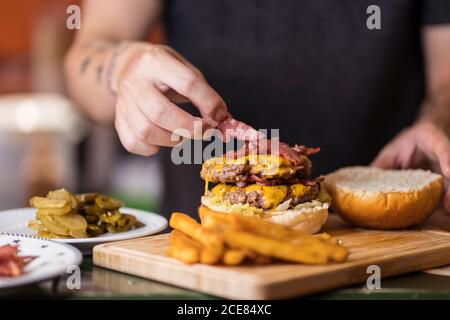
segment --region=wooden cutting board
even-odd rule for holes
[[[447,217],[439,222],[439,229],[433,223],[422,226],[418,229],[401,231],[378,231],[353,228],[345,224],[336,217],[332,217],[326,227],[327,231],[340,240],[350,249],[349,259],[346,263],[320,266],[313,266],[282,263],[263,266],[242,266],[234,267],[199,265],[187,265],[166,256],[168,243],[166,234],[99,245],[94,248],[94,264],[103,267],[226,298],[237,299],[269,299],[286,298],[303,295],[363,282],[371,275],[366,272],[369,265],[378,265],[381,270],[381,278],[450,264],[450,232],[443,230],[442,226],[450,226]]]

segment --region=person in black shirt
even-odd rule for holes
[[[182,135],[194,136],[194,122],[199,121],[204,129],[213,128],[230,113],[234,118],[248,123],[256,128],[280,128],[281,139],[291,144],[297,143],[322,147],[322,152],[314,158],[315,174],[326,173],[345,165],[366,164],[387,168],[429,167],[450,177],[450,0],[386,0],[364,1],[312,0],[252,0],[244,1],[222,0],[159,1],[155,0],[90,0],[82,8],[82,26],[66,58],[65,69],[69,93],[94,120],[105,123],[114,123],[123,146],[130,152],[146,156],[156,154],[162,146],[174,147],[178,141],[171,138],[172,131],[184,128]],[[178,209],[195,214],[202,191],[199,165],[176,165],[171,161],[169,148],[161,151],[165,170],[164,215]],[[168,46],[143,42],[148,31],[158,20],[164,23]],[[450,189],[443,202],[450,211]]]

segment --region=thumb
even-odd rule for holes
[[[450,186],[449,188],[448,186],[447,191],[444,197],[444,205],[447,211],[450,212]]]
[[[378,154],[375,159],[371,162],[370,166],[376,167],[384,169],[389,169],[396,168],[397,166],[396,155],[395,148],[393,148],[392,144],[389,144],[383,148]]]

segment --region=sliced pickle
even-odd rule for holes
[[[84,205],[91,202],[94,202],[95,199],[98,195],[98,193],[82,193],[84,194],[80,194],[76,195],[76,197],[78,201],[81,205]]]
[[[54,220],[56,222],[70,231],[74,231],[83,232],[86,230],[87,226],[87,222],[85,218],[81,215],[76,212],[72,212],[64,215],[56,216],[52,217]]]
[[[122,218],[122,214],[118,211],[117,210],[115,211],[109,211],[104,213],[99,216],[99,220],[106,223],[110,224],[114,224]]]
[[[67,200],[63,199],[51,199],[43,197],[39,197],[35,196],[30,199],[30,205],[35,208],[42,209],[53,209],[51,210],[58,209],[64,209],[68,207],[69,206],[70,208],[70,204]]]
[[[134,227],[137,221],[135,217],[131,215],[126,214],[122,214],[122,216],[117,222],[115,225],[108,224],[107,226],[107,230],[112,233],[122,232],[127,231]]]
[[[33,229],[38,231],[38,235],[49,238],[82,238],[90,236],[97,236],[108,232],[119,232],[126,231],[135,226],[139,223],[134,216],[124,215],[118,210],[125,204],[118,199],[97,193],[85,193],[76,195],[64,189],[60,189],[49,192],[46,197],[32,197],[30,200],[30,205],[37,209],[36,219],[29,221],[28,226]]]
[[[38,236],[45,238],[56,239],[70,239],[70,237],[68,236],[64,236],[53,233],[48,231],[44,231],[40,230],[39,232],[38,230]]]
[[[48,199],[57,200],[70,200],[70,192],[64,189],[57,189],[59,190],[50,191],[48,192],[47,197]]]
[[[124,204],[123,202],[119,200],[112,197],[107,196],[103,195],[98,195],[95,199],[96,204],[102,208],[109,210],[116,210],[121,208]]]
[[[84,231],[70,231],[70,236],[74,238],[87,238],[90,236]]]
[[[79,202],[78,201],[78,200],[75,195],[71,193],[70,195],[70,199],[71,205],[73,209],[81,208],[81,206]]]
[[[117,226],[120,227],[129,227],[134,226],[137,220],[135,217],[135,216],[127,214],[123,214],[122,218],[117,222]]]
[[[44,227],[41,221],[37,220],[31,220],[29,221],[27,226],[30,228],[38,231],[44,229]]]
[[[76,197],[71,193],[63,188],[64,189],[54,190],[56,191],[51,191],[47,194],[47,198],[49,199],[60,200],[66,200],[70,203],[72,208],[77,208],[78,206],[78,201]]]
[[[69,230],[64,226],[59,223],[53,219],[53,216],[49,215],[39,215],[39,218],[43,224],[48,230],[49,232],[64,236],[68,236],[69,234]]]
[[[91,214],[100,215],[105,212],[105,209],[104,209],[100,207],[95,203],[92,205],[88,205],[83,207],[84,211],[88,214]]]
[[[95,224],[89,224],[87,228],[87,233],[90,235],[94,236],[98,236],[104,233],[104,229],[103,227]]]
[[[86,214],[88,215],[84,215],[84,217],[88,223],[95,223],[99,221],[99,217],[97,215],[93,214]]]
[[[67,203],[66,207],[59,209],[48,209],[40,208],[38,209],[38,213],[42,215],[63,215],[68,213],[71,212],[72,209],[69,203],[68,205]]]

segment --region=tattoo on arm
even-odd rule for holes
[[[97,83],[101,83],[103,70],[103,65],[99,65],[99,67],[98,65],[96,71],[97,79]]]
[[[91,42],[86,45],[85,46],[86,49],[92,49],[96,52],[103,52],[112,47],[113,47],[114,43],[114,42],[107,40],[96,40],[98,41]]]
[[[84,74],[84,73],[90,64],[91,62],[91,57],[86,57],[83,61],[80,68],[80,73],[83,74]]]
[[[89,43],[84,46],[85,50],[86,50],[90,51],[91,55],[93,53],[103,53],[109,49],[113,47],[114,43],[112,41],[104,40],[97,40],[99,41],[91,42]],[[87,56],[83,61],[80,67],[80,73],[83,75],[89,66],[92,62],[92,56]],[[97,81],[100,82],[101,81],[103,66],[98,66],[96,69],[97,77]]]
[[[122,43],[118,45],[115,49],[107,66],[105,74],[106,76],[107,87],[110,93],[114,96],[116,95],[116,92],[112,86],[112,80],[113,72],[116,66],[117,60],[124,51],[129,47],[129,43],[127,42],[122,42]]]

